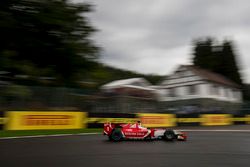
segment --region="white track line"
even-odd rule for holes
[[[47,135],[40,135],[28,136],[24,136],[8,137],[0,137],[0,141],[2,139],[17,139],[32,138],[37,138],[52,137],[60,137],[67,136],[80,135],[82,136],[87,135],[91,135],[102,134],[100,133],[80,133],[76,134],[63,134]]]

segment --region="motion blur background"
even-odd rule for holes
[[[112,1],[106,3],[99,1],[40,0],[1,0],[0,7],[0,111],[39,110],[82,111],[96,113],[104,112],[109,113],[136,113],[140,112],[157,113],[234,113],[245,114],[250,113],[250,89],[247,68],[248,62],[246,58],[248,53],[237,36],[237,31],[231,30],[232,34],[221,34],[217,31],[220,27],[212,26],[210,30],[200,27],[200,33],[194,33],[199,27],[195,26],[193,31],[188,27],[182,26],[183,30],[190,29],[182,36],[186,44],[178,43],[170,48],[170,43],[176,41],[181,36],[171,36],[171,32],[178,34],[181,29],[174,29],[169,25],[178,26],[180,21],[174,16],[175,12],[183,16],[191,4],[196,4],[202,8],[207,8],[206,12],[215,10],[217,14],[214,19],[208,18],[201,11],[199,20],[191,14],[184,17],[193,22],[217,23],[219,18],[226,19],[227,11],[222,11],[223,7],[230,8],[235,4],[231,1],[220,2],[218,7],[213,9],[215,2],[213,1],[206,7],[193,0],[190,4],[179,1],[175,3],[158,1],[146,15],[148,20],[140,13],[141,23],[154,24],[151,28],[147,29],[154,38],[148,39],[146,35],[134,21],[139,19],[137,13],[133,19],[131,15],[137,11],[145,11],[150,3],[134,2],[123,2],[124,12],[119,13],[119,3]],[[242,12],[231,10],[237,14],[232,22],[233,28],[241,26],[245,29],[248,25],[243,25],[244,19],[239,21],[240,17],[246,14],[245,8],[240,8]],[[149,45],[142,45],[139,39],[148,40]],[[124,20],[125,28],[117,26],[121,22],[117,20]],[[167,11],[171,6],[175,7],[170,12],[162,13],[156,11]],[[153,49],[162,46],[163,53]],[[245,1],[240,1],[237,5],[243,7]],[[128,26],[131,26],[132,33],[128,34]],[[182,47],[187,48],[184,52],[178,52]],[[158,31],[157,27],[163,28],[165,32]],[[184,80],[191,74],[191,80]],[[163,39],[158,35],[162,32]],[[114,26],[113,30],[107,25]],[[242,46],[244,52],[239,51]],[[199,80],[192,80],[197,76]],[[126,66],[121,62],[127,62]],[[245,40],[244,46],[248,45]],[[203,70],[203,73],[196,73]]]
[[[83,167],[94,166],[193,166],[212,167],[245,166],[249,166],[250,134],[250,47],[249,0],[137,0],[0,0],[0,158],[1,166],[7,167],[20,166],[61,166]],[[132,123],[140,120],[145,127],[171,128],[188,132],[188,142],[172,142],[156,141],[148,142],[138,141],[113,143],[100,134],[103,130],[103,123],[110,122],[118,124],[123,123]]]

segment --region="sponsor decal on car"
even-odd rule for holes
[[[142,132],[124,132],[125,135],[134,136],[144,136],[146,134]]]

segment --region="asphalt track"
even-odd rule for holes
[[[188,134],[189,137],[187,142],[176,142],[154,141],[150,142],[142,141],[126,141],[115,143],[107,141],[106,137],[102,135],[87,135],[83,136],[79,135],[65,136],[10,139],[0,139],[0,166],[3,167],[127,167],[134,166],[138,167],[142,166],[147,167],[175,167],[182,166],[189,167],[193,166],[200,167],[212,167],[216,166],[221,167],[249,166],[250,158],[250,131],[250,126],[240,126],[213,128],[188,128],[195,131],[189,131]],[[216,129],[226,130],[228,131],[211,131]],[[230,131],[232,128],[233,132]]]

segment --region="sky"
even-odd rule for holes
[[[93,5],[94,11],[88,14],[90,21],[99,31],[92,37],[96,44],[102,47],[100,61],[106,64],[123,69],[134,71],[145,74],[153,74],[168,75],[176,69],[179,64],[190,64],[192,57],[192,44],[195,39],[207,37],[214,37],[220,42],[226,39],[233,40],[237,57],[238,64],[244,82],[250,83],[250,52],[250,0],[154,0],[73,0],[77,2],[87,2]]]

